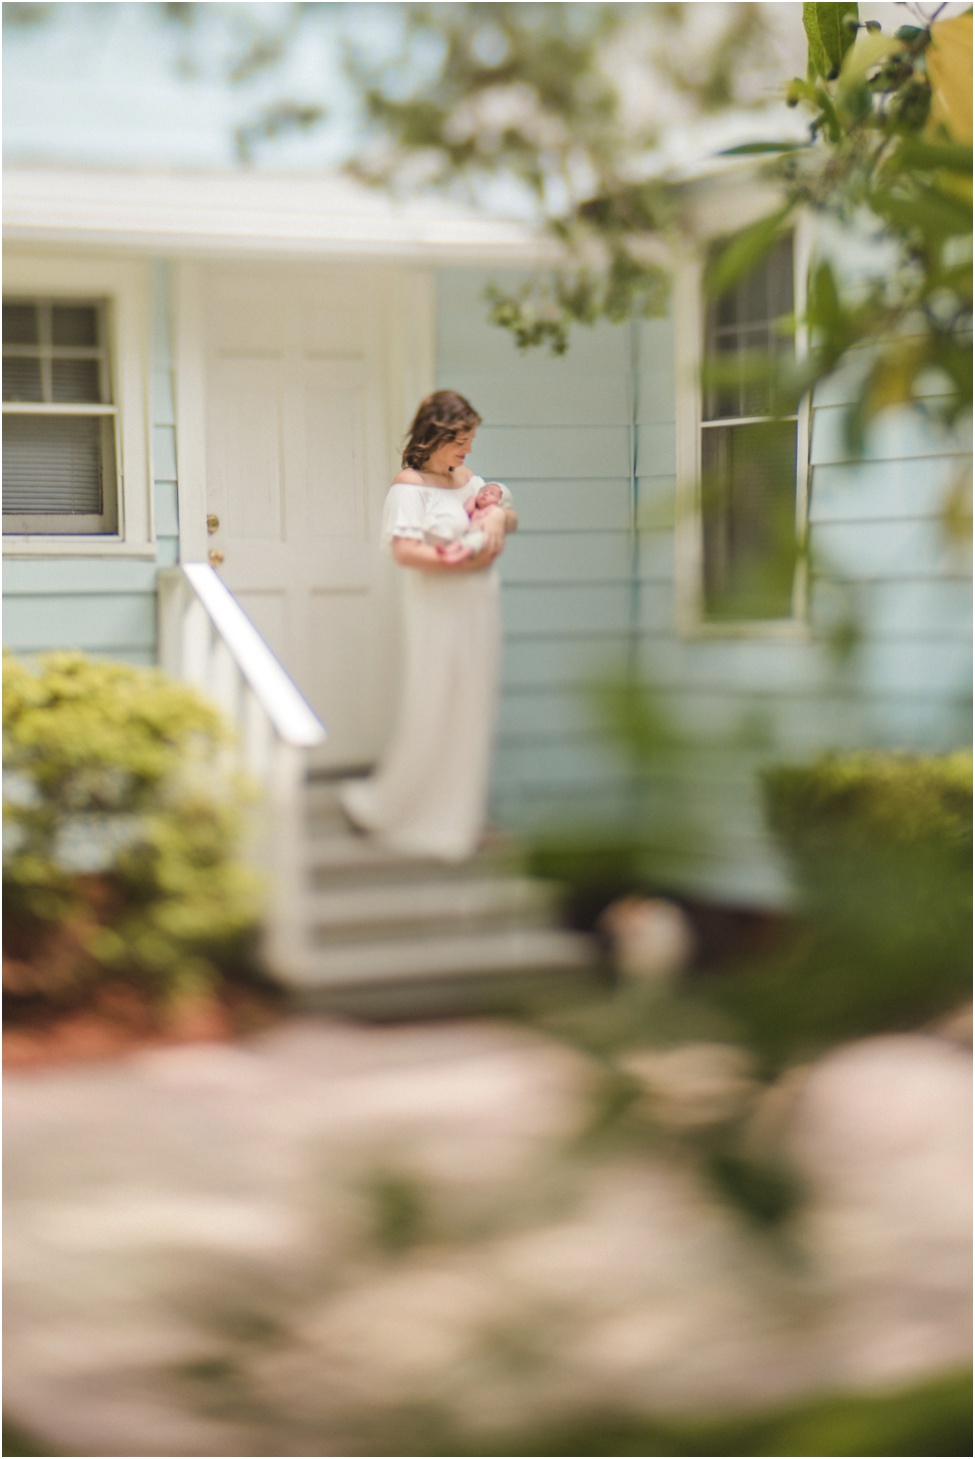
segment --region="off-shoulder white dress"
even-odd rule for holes
[[[399,713],[391,743],[370,779],[346,782],[341,791],[342,803],[353,822],[392,849],[408,854],[462,861],[476,850],[485,819],[497,705],[501,639],[499,577],[494,565],[479,571],[430,573],[414,568],[402,568],[405,656]],[[464,487],[448,488],[394,482],[385,501],[382,532],[385,545],[397,537],[423,541],[424,533],[453,520],[460,531],[469,526],[463,503],[480,489],[484,481],[475,475]]]

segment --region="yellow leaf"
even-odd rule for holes
[[[934,23],[932,27],[932,40],[927,53],[927,69],[932,88],[931,120],[935,124],[942,124],[953,138],[960,142],[971,142],[973,137],[972,91],[973,85],[973,15],[969,13]]]
[[[884,62],[888,57],[904,49],[902,42],[891,36],[875,32],[861,32],[857,36],[855,43],[846,53],[841,67],[840,86],[847,88],[862,84],[868,71]]]

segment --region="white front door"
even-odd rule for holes
[[[378,549],[379,514],[391,476],[396,470],[395,443],[403,433],[406,382],[395,379],[396,341],[402,292],[391,272],[329,265],[223,263],[202,268],[201,293],[205,369],[206,507],[212,529],[207,542],[223,578],[325,724],[330,738],[321,759],[336,767],[375,759],[386,739],[396,687],[397,633],[389,569]]]

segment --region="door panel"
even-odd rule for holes
[[[401,427],[390,423],[386,384],[386,332],[396,325],[384,303],[386,285],[382,272],[296,265],[223,265],[205,270],[207,512],[220,519],[209,545],[224,555],[219,572],[326,725],[330,738],[321,758],[326,765],[352,764],[376,758],[386,740],[395,689],[395,621],[377,541],[381,509],[392,471],[388,443]]]

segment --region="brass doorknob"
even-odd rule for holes
[[[225,556],[223,552],[217,549],[211,549],[208,553],[208,560],[211,565],[216,567],[222,564],[225,560]]]
[[[206,519],[207,531],[211,534],[215,533],[218,529],[220,525],[220,520],[218,516],[212,514],[208,514]]]

